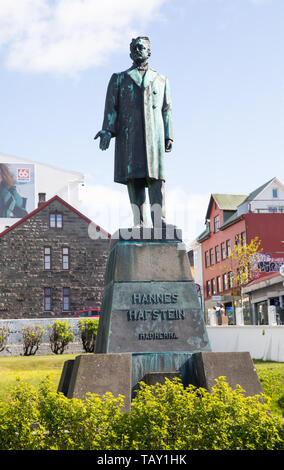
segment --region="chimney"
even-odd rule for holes
[[[38,207],[39,207],[46,202],[46,193],[38,193]]]

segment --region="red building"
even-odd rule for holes
[[[202,246],[202,262],[203,284],[205,313],[211,308],[223,303],[229,318],[229,323],[235,323],[234,312],[239,305],[241,291],[234,281],[232,261],[228,257],[235,243],[249,244],[252,239],[258,236],[261,242],[261,252],[258,265],[259,271],[256,275],[260,278],[268,273],[279,272],[279,268],[284,262],[284,188],[278,179],[274,178],[247,196],[243,195],[212,194],[210,199],[206,216],[206,230],[198,237],[198,241]],[[245,301],[246,308],[244,314],[246,323],[252,323],[250,303]]]

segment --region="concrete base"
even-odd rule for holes
[[[97,354],[77,356],[74,361],[70,360],[65,362],[58,389],[62,393],[69,398],[79,398],[84,399],[85,394],[89,392],[103,396],[106,392],[110,392],[116,397],[123,395],[125,404],[123,411],[130,412],[131,402],[139,388],[139,383],[142,381],[149,385],[154,385],[158,383],[165,383],[165,379],[179,378],[185,388],[190,384],[195,386],[205,388],[210,391],[216,383],[215,379],[221,376],[225,376],[228,383],[233,390],[238,383],[245,391],[245,396],[251,396],[263,393],[263,389],[259,380],[249,352],[231,353],[197,352],[199,353],[145,354]]]
[[[58,391],[63,393],[69,398],[78,398],[83,399],[87,392],[94,393],[103,396],[106,392],[110,392],[116,397],[123,394],[125,405],[123,411],[130,411],[131,395],[131,387],[132,359],[131,354],[93,354],[91,355],[81,355],[76,357],[74,361],[67,361],[64,365]]]
[[[193,355],[193,359],[196,381],[196,385],[199,387],[205,388],[210,391],[216,383],[215,379],[221,376],[225,376],[228,383],[233,390],[238,383],[245,391],[245,396],[253,396],[264,392],[263,391],[262,387],[249,352],[200,352]]]
[[[156,372],[158,373],[152,373],[146,374],[144,382],[148,385],[154,385],[158,383],[164,384],[167,380],[165,379],[172,380],[176,378],[181,379],[181,374],[178,372],[170,372],[166,373],[160,372]]]
[[[68,394],[69,385],[70,383],[72,374],[75,360],[69,360],[64,362],[63,369],[62,371],[60,380],[57,391],[59,393],[63,393],[66,397]]]

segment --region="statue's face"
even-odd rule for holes
[[[133,47],[131,56],[134,61],[138,63],[140,63],[148,59],[150,54],[149,53],[149,45],[148,41],[142,39],[138,39],[135,43]]]

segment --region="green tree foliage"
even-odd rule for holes
[[[233,279],[236,285],[243,287],[255,277],[259,272],[258,263],[259,255],[262,250],[261,245],[261,241],[258,236],[257,236],[250,240],[252,241],[248,244],[242,241],[241,237],[236,237],[236,241],[228,258],[231,264],[230,269],[232,273]]]
[[[50,346],[53,353],[62,355],[69,343],[74,341],[75,337],[72,331],[72,324],[69,324],[67,320],[65,321],[57,320],[51,325],[49,325],[50,331],[50,336],[49,334],[50,342]]]
[[[132,410],[128,413],[122,412],[123,396],[116,398],[109,392],[102,398],[95,394],[87,394],[84,400],[66,398],[63,394],[57,393],[54,387],[47,378],[37,392],[31,385],[19,383],[10,392],[10,399],[0,403],[0,448],[4,450],[31,449],[76,450],[168,450],[214,449],[219,450],[270,450],[283,449],[283,423],[280,418],[272,415],[263,396],[245,397],[241,387],[232,390],[221,376],[210,393],[203,389],[197,389],[192,386],[185,388],[177,380],[151,386],[141,383],[141,387],[132,403]]]
[[[23,354],[26,356],[35,355],[38,349],[42,339],[42,337],[45,331],[42,326],[38,325],[34,326],[30,326],[24,327],[22,328],[23,342]]]
[[[95,344],[97,333],[99,320],[97,319],[80,319],[79,322],[79,328],[80,330],[83,347],[85,352],[90,353],[94,352]]]
[[[8,338],[10,333],[10,330],[4,326],[3,326],[1,327],[0,328],[0,352],[3,351],[7,343]]]

